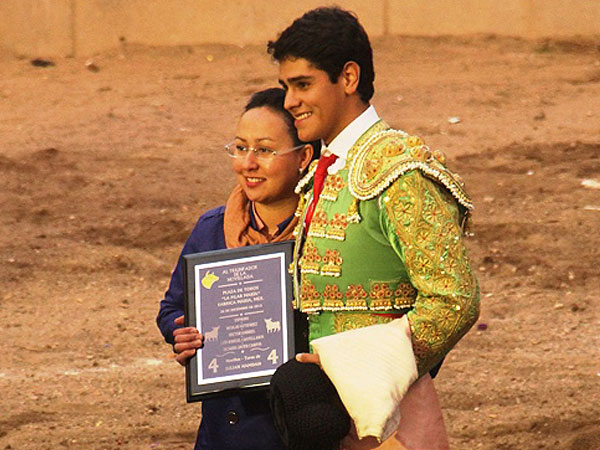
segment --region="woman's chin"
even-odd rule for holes
[[[243,190],[246,196],[250,201],[261,204],[264,202],[264,197],[258,189],[254,188],[250,188],[246,186],[243,186]]]

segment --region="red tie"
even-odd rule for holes
[[[305,230],[309,228],[316,205],[324,184],[324,181],[327,175],[327,170],[330,165],[334,163],[337,157],[334,153],[329,156],[321,156],[318,163],[313,182],[313,197],[306,214],[305,221]]]

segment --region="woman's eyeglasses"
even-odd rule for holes
[[[281,150],[275,150],[265,146],[251,147],[234,141],[226,145],[225,146],[225,150],[230,157],[237,158],[245,158],[251,150],[257,158],[263,160],[268,160],[278,156],[284,155],[303,148],[306,144],[304,144],[287,149]]]

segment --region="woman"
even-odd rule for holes
[[[185,243],[158,314],[157,323],[166,341],[172,345],[178,362],[183,365],[203,344],[203,337],[196,328],[183,327],[184,296],[183,255],[213,250],[274,242],[292,239],[292,235],[297,219],[294,215],[298,200],[294,188],[310,162],[319,144],[304,144],[298,138],[292,116],[283,108],[285,93],[282,89],[272,88],[254,94],[249,101],[239,121],[234,141],[226,146],[238,182],[226,204],[203,214]],[[235,449],[279,450],[284,448],[274,427],[266,395],[260,392],[231,397],[207,400],[202,403],[202,417],[195,448],[204,450]]]

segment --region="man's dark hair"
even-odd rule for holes
[[[294,147],[305,143],[299,139],[297,130],[294,124],[294,117],[284,108],[285,92],[282,88],[269,88],[258,92],[252,95],[244,108],[244,112],[257,108],[266,107],[270,109],[281,116],[287,125],[289,136],[292,138]],[[314,142],[309,142],[313,147],[313,159],[319,158],[321,144],[319,140]]]
[[[368,103],[374,92],[374,73],[372,51],[368,36],[354,14],[336,7],[325,7],[311,10],[296,20],[280,34],[276,41],[269,41],[267,47],[268,51],[276,61],[281,62],[286,59],[304,58],[317,68],[326,72],[331,82],[336,83],[345,64],[350,61],[356,62],[360,67],[360,78],[357,90],[362,101]]]

